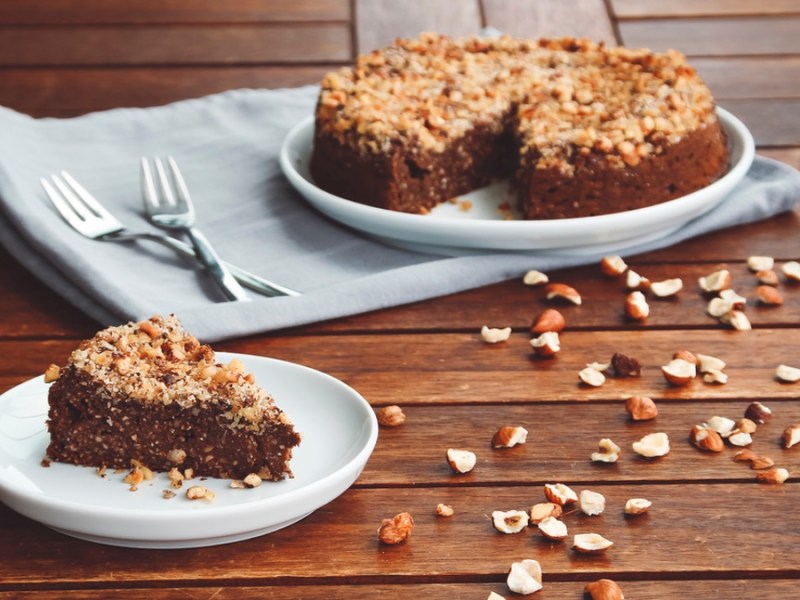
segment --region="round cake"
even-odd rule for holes
[[[641,208],[683,196],[708,185],[722,175],[729,164],[726,143],[710,91],[681,53],[617,47],[570,38],[531,40],[474,37],[457,40],[429,32],[359,57],[354,66],[330,73],[323,79],[316,109],[314,143],[310,167],[315,183],[330,193],[358,202],[395,211],[425,213],[440,203],[507,177],[517,196],[520,215],[528,219],[584,217]]]

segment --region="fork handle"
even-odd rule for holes
[[[206,237],[197,229],[188,226],[185,230],[189,237],[195,250],[197,257],[209,273],[228,301],[246,301],[251,300],[242,287],[225,266],[221,264],[221,260]]]
[[[281,296],[297,296],[302,295],[298,292],[260,277],[225,261],[221,261],[232,275],[241,283],[254,291],[270,297]],[[165,246],[170,248],[183,255],[194,258],[198,258],[197,254],[191,246],[180,240],[166,235],[150,234],[146,234],[147,239],[158,242]]]

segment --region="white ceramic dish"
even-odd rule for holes
[[[182,492],[166,500],[161,494],[170,484],[163,472],[131,493],[121,474],[111,472],[100,478],[95,469],[55,463],[46,468],[41,465],[49,439],[45,424],[48,387],[40,377],[26,382],[0,396],[0,500],[18,512],[70,536],[110,545],[145,548],[186,548],[222,544],[264,535],[292,524],[342,494],[360,475],[376,443],[379,428],[373,410],[356,391],[331,376],[303,366],[267,358],[219,352],[217,356],[222,363],[238,357],[264,388],[274,395],[279,406],[291,417],[303,438],[290,463],[295,477],[279,482],[265,482],[255,489],[231,489],[229,480],[207,479],[201,483],[217,493],[214,502],[187,500]]]
[[[741,121],[724,109],[717,110],[728,137],[732,163],[726,174],[710,185],[689,195],[657,205],[625,212],[582,218],[531,221],[527,220],[508,220],[500,206],[504,204],[514,205],[507,183],[503,182],[461,196],[472,204],[470,210],[463,210],[459,203],[444,203],[426,215],[407,214],[363,205],[328,193],[315,185],[309,173],[309,164],[313,142],[314,121],[311,116],[293,128],[283,143],[280,158],[281,168],[292,185],[309,203],[331,218],[389,244],[436,254],[454,255],[504,251],[575,255],[588,255],[645,242],[667,235],[691,220],[714,208],[745,175],[754,158],[755,147],[752,135]]]

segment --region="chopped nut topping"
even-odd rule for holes
[[[50,383],[58,379],[60,375],[60,368],[57,364],[52,364],[45,370],[44,377],[44,383]]]

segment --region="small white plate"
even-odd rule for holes
[[[316,186],[309,172],[309,164],[313,145],[314,117],[307,118],[292,129],[282,145],[280,163],[284,173],[292,185],[309,203],[331,218],[391,245],[437,254],[456,255],[503,251],[574,255],[589,255],[641,243],[667,235],[716,206],[746,174],[754,158],[755,147],[752,135],[741,121],[724,109],[717,110],[727,136],[731,155],[731,165],[725,175],[705,188],[677,199],[635,210],[591,217],[549,220],[508,220],[500,206],[515,204],[507,182],[500,182],[461,196],[458,203],[445,202],[426,215],[409,214],[364,205],[331,194]],[[461,199],[471,202],[470,210],[462,210]]]
[[[303,366],[268,358],[219,352],[217,356],[222,363],[238,357],[264,388],[274,395],[277,404],[290,416],[303,439],[290,464],[295,477],[278,482],[266,482],[254,489],[230,489],[230,480],[215,479],[193,480],[217,493],[214,502],[186,499],[181,489],[172,499],[162,498],[162,491],[170,488],[167,476],[162,472],[133,493],[122,480],[125,474],[109,472],[102,478],[95,469],[52,462],[47,469],[41,465],[49,439],[46,424],[48,385],[39,377],[23,383],[0,396],[0,500],[19,513],[71,536],[100,543],[128,547],[169,549],[218,545],[263,535],[291,525],[343,493],[359,477],[377,441],[378,427],[374,411],[356,391],[331,376]]]

